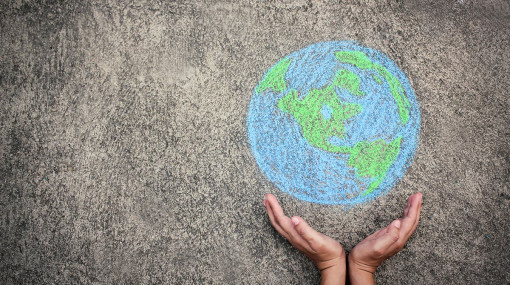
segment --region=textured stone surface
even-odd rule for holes
[[[313,265],[271,228],[261,202],[265,193],[276,193],[287,213],[301,215],[313,226],[340,241],[348,251],[367,235],[401,215],[408,195],[421,190],[424,195],[421,224],[402,252],[383,264],[376,276],[380,284],[504,284],[510,282],[509,266],[510,140],[510,75],[510,5],[505,1],[377,1],[346,1],[323,3],[299,1],[189,1],[183,2],[149,1],[3,1],[0,8],[0,284],[138,284],[161,283],[186,284],[318,284],[319,276]],[[388,194],[372,202],[346,210],[339,207],[305,203],[282,193],[261,174],[251,153],[246,134],[245,119],[252,91],[264,72],[281,57],[312,43],[333,40],[351,40],[386,53],[407,75],[421,104],[422,124],[420,144],[414,162],[401,182]]]

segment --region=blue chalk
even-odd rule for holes
[[[313,44],[286,56],[291,62],[285,74],[286,90],[277,93],[270,88],[258,94],[254,89],[247,117],[247,130],[252,151],[258,165],[265,175],[281,190],[305,201],[326,204],[352,205],[369,201],[388,192],[401,179],[412,162],[419,141],[420,123],[420,111],[417,99],[406,76],[390,59],[380,52],[349,41],[338,42],[334,41]],[[402,141],[398,155],[387,171],[383,180],[374,191],[367,195],[361,195],[375,178],[369,177],[360,177],[354,168],[348,165],[350,154],[332,153],[313,146],[303,137],[301,127],[293,116],[278,108],[278,101],[295,89],[301,101],[313,89],[320,89],[332,84],[335,73],[341,68],[354,72],[360,79],[360,90],[366,95],[357,96],[340,87],[334,89],[342,102],[355,103],[363,106],[362,111],[344,123],[345,133],[343,137],[329,137],[328,142],[334,145],[351,148],[361,141],[372,142],[381,139],[388,143],[401,136]],[[403,125],[400,119],[395,98],[391,95],[389,83],[373,70],[362,70],[351,64],[340,62],[335,56],[336,51],[356,51],[364,53],[372,63],[382,66],[397,78],[409,103],[409,120]],[[329,106],[323,105],[319,112],[325,120],[330,120],[334,110]]]

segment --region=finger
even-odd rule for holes
[[[410,196],[409,196],[406,207],[404,211],[403,217],[408,216],[410,208],[411,208],[413,204],[414,198],[417,193],[414,194]]]
[[[398,219],[392,222],[382,233],[375,241],[374,245],[374,249],[375,253],[381,256],[385,255],[393,251],[395,245],[399,239],[399,237],[401,226],[401,221]]]
[[[264,205],[266,206],[267,213],[271,222],[271,225],[284,237],[288,240],[290,240],[290,236],[289,235],[281,226],[279,221],[278,220],[274,211],[274,209],[268,199],[268,198],[269,193],[266,197]],[[278,202],[275,197],[272,195],[274,199],[278,205],[279,206]],[[282,213],[283,215],[283,210]]]
[[[409,205],[408,209],[404,212],[406,213],[401,219],[400,217],[401,223],[401,238],[403,242],[407,241],[408,237],[412,231],[416,217],[415,213],[416,211],[416,206],[413,205],[413,200],[415,199],[410,198],[409,201]]]
[[[422,205],[423,197],[421,196],[419,198],[417,213],[416,216],[416,218],[412,229],[411,236],[415,231],[418,226],[421,214]],[[420,192],[419,194],[421,194]]]
[[[419,219],[419,211],[421,203],[421,199],[422,197],[420,192],[409,197],[408,205],[406,209],[405,214],[401,219],[402,222],[401,227],[401,237],[404,242],[410,237],[416,228],[417,224],[417,220]]]
[[[293,216],[291,220],[297,233],[306,241],[312,250],[316,251],[318,247],[322,245],[322,234],[318,232],[307,224],[303,219],[297,216]]]
[[[271,208],[274,219],[273,226],[277,225],[282,231],[280,233],[284,236],[297,248],[302,251],[306,250],[310,250],[310,248],[306,241],[298,234],[294,227],[290,218],[285,215],[275,196],[269,193],[266,197],[266,203],[268,206],[268,208]],[[285,234],[281,233],[284,232]]]
[[[275,223],[280,227],[290,236],[289,232],[288,231],[289,225],[291,229],[292,228],[292,224],[289,217],[287,217],[284,213],[275,196],[271,194],[267,194],[266,197],[266,204],[271,208],[274,218]]]
[[[274,228],[283,236],[288,240],[289,240],[289,236],[288,235],[279,225],[276,221],[273,211],[267,200],[264,200],[264,204],[269,217],[271,223]]]
[[[421,193],[417,193],[416,195],[415,193],[416,205],[417,203],[416,207],[411,208],[410,211],[414,211],[413,216],[414,217],[413,224],[410,231],[409,231],[407,237],[406,235],[407,240],[415,231],[418,225],[420,217],[422,201],[422,195]]]

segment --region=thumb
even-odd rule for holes
[[[310,243],[319,241],[322,236],[321,235],[321,234],[308,225],[303,219],[297,216],[293,216],[291,220],[295,228],[297,233],[305,240],[310,244]]]
[[[398,218],[397,220],[395,220],[386,228],[386,232],[378,238],[377,239],[374,246],[375,251],[380,253],[382,254],[386,252],[394,243],[398,241],[399,237],[401,222]]]

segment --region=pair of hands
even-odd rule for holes
[[[347,261],[349,265],[348,271],[351,284],[375,284],[373,276],[377,268],[384,261],[401,250],[418,225],[421,210],[422,194],[418,193],[409,197],[407,206],[402,217],[392,222],[388,226],[377,231],[362,241],[352,250],[347,259],[343,247],[334,239],[316,231],[301,218],[297,216],[290,218],[285,215],[275,196],[271,194],[267,194],[263,202],[273,227],[295,247],[312,260],[321,273],[321,284],[345,284],[347,272]]]

